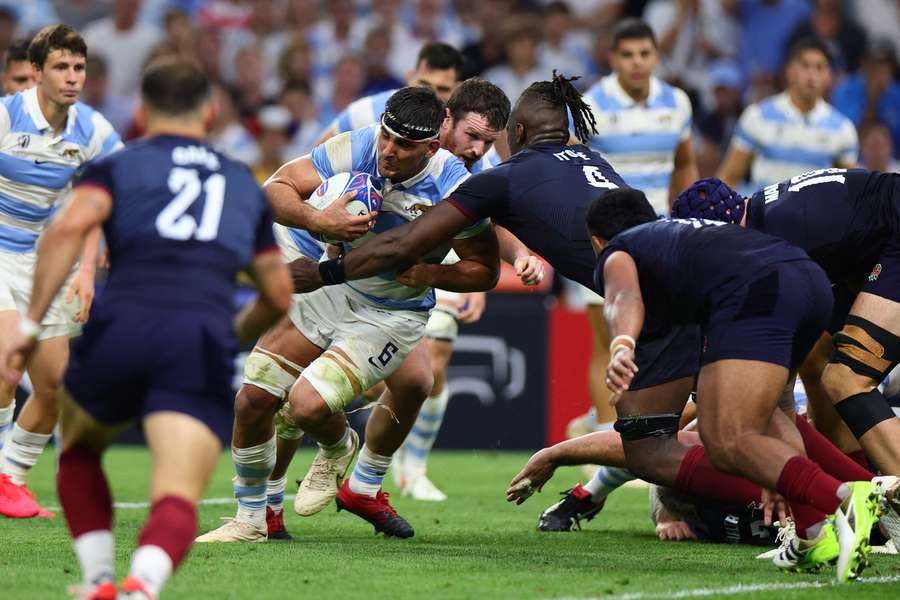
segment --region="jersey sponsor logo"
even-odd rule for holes
[[[28,134],[23,134],[18,137],[16,142],[19,147],[23,149],[27,149],[30,143],[31,136]]]
[[[406,211],[414,218],[418,217],[434,207],[433,205],[421,203],[414,203],[406,208]]]
[[[868,282],[873,282],[877,280],[880,275],[882,271],[882,267],[881,263],[876,264],[868,277]]]
[[[73,159],[77,158],[79,154],[79,148],[68,148],[63,150],[61,154],[64,158],[68,158]]]

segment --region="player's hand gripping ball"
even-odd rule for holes
[[[344,207],[349,214],[355,216],[362,216],[379,211],[382,203],[381,189],[376,180],[367,173],[339,173],[322,182],[309,198],[307,202],[319,210],[324,210],[346,194],[351,195]],[[340,243],[341,240],[325,234],[313,233],[314,237],[326,243]]]

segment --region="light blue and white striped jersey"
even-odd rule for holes
[[[111,124],[99,113],[79,101],[69,109],[65,131],[56,136],[39,107],[36,87],[17,94],[0,98],[0,251],[22,253],[34,251],[37,240],[57,205],[70,190],[72,177],[80,166],[120,148],[123,144]]]
[[[470,171],[473,175],[498,165],[503,161],[496,149],[496,146],[492,146],[477,162],[473,164]]]
[[[587,145],[600,152],[621,176],[629,186],[642,190],[658,214],[669,216],[669,186],[674,167],[674,158],[677,147],[681,142],[690,138],[692,121],[692,109],[687,93],[652,76],[647,100],[639,103],[634,101],[621,86],[616,75],[612,74],[595,83],[583,96],[596,117],[598,134],[592,136]]]
[[[416,218],[447,197],[470,175],[463,162],[448,151],[441,148],[418,174],[402,182],[394,182],[380,176],[377,169],[377,141],[380,131],[378,124],[337,135],[312,150],[312,163],[323,180],[341,172],[361,172],[370,174],[381,184],[383,201],[373,231],[347,247],[358,246],[371,236],[392,229]],[[428,287],[408,287],[395,282],[395,273],[385,273],[374,277],[345,283],[348,292],[361,301],[383,308],[428,311],[434,304],[434,290]],[[459,240],[479,235],[490,223],[485,221],[473,225],[458,235]],[[306,231],[291,229],[290,234],[299,250],[304,238],[311,239]],[[449,245],[434,251],[425,258],[440,262],[450,249]]]
[[[858,149],[857,132],[852,122],[824,100],[819,100],[811,112],[804,114],[792,103],[788,94],[784,92],[765,99],[746,108],[737,125],[731,143],[735,147],[755,154],[751,170],[751,185],[753,191],[790,178],[799,173],[838,165],[845,167],[856,164]]]
[[[378,123],[385,108],[388,98],[398,90],[394,89],[364,97],[353,102],[342,111],[332,122],[331,126],[335,127],[335,134],[343,133],[363,128],[373,123]]]

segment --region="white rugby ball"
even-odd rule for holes
[[[319,210],[324,210],[343,195],[348,192],[353,194],[353,199],[346,204],[346,209],[350,214],[358,216],[365,215],[379,210],[382,202],[380,187],[373,177],[365,173],[354,172],[356,173],[339,173],[322,182],[309,198],[307,202]],[[323,234],[312,233],[314,237],[327,243],[339,243],[339,241]]]

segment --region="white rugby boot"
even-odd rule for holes
[[[217,528],[197,537],[194,543],[219,543],[240,542],[259,543],[267,541],[267,531],[265,526],[259,528],[253,524],[248,522],[229,517],[223,517],[225,523]]]
[[[294,511],[301,516],[310,516],[319,512],[332,502],[347,474],[359,448],[359,438],[356,432],[350,429],[350,448],[346,454],[336,458],[329,458],[325,456],[323,450],[319,449],[313,462],[300,484],[293,503]]]

